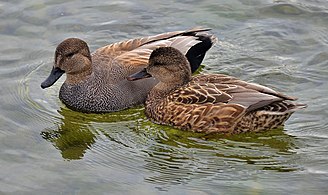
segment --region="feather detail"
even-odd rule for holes
[[[187,54],[188,50],[197,44],[202,42],[201,38],[208,37],[211,43],[210,44],[214,44],[217,40],[216,36],[210,35],[205,31],[211,30],[204,28],[196,28],[191,30],[183,31],[178,31],[165,33],[153,36],[127,40],[111,44],[98,49],[95,51],[94,55],[110,55],[113,60],[114,61],[119,64],[125,64],[128,69],[132,71],[139,70],[147,66],[149,57],[153,50],[160,47],[173,47],[177,49],[185,55]]]

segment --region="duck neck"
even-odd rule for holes
[[[147,99],[154,100],[156,101],[164,99],[167,96],[173,91],[189,82],[187,81],[185,82],[177,82],[171,83],[173,82],[168,83],[160,82],[151,90]]]
[[[73,84],[73,85],[84,81],[88,79],[92,74],[92,69],[90,66],[90,69],[84,71],[76,74],[67,74],[66,81],[69,84]]]

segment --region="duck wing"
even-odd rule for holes
[[[297,100],[297,98],[283,94],[265,86],[254,83],[250,83],[228,75],[220,74],[214,74],[208,75],[204,74],[202,75],[197,76],[192,79],[196,82],[198,81],[203,82],[216,83],[225,84],[236,85],[241,86],[248,89],[252,89],[266,94],[270,94],[275,96],[280,97],[283,99],[295,101],[293,100]]]
[[[127,40],[109,45],[98,49],[95,53],[102,55],[109,55],[113,58],[116,63],[126,66],[126,69],[130,70],[134,72],[143,68],[147,66],[149,57],[153,50],[159,47],[166,47],[170,46],[176,48],[186,55],[188,60],[193,68],[193,70],[197,69],[203,59],[206,52],[212,45],[216,41],[216,37],[205,32],[211,29],[202,28],[198,28],[185,31],[178,31],[165,33],[153,36]],[[194,50],[190,48],[195,47]],[[188,56],[188,51],[190,51]]]
[[[267,87],[258,84],[248,83],[239,79],[225,75],[217,74],[215,75],[200,75],[195,77],[186,85],[178,89],[173,93],[169,97],[171,101],[177,102],[185,104],[201,104],[210,103],[216,105],[238,105],[242,106],[245,110],[247,112],[266,106],[274,102],[282,101],[287,100],[294,100],[297,98],[290,97],[275,91]]]

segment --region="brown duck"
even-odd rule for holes
[[[70,38],[65,40],[56,47],[54,65],[49,76],[41,85],[43,89],[51,86],[66,72],[66,79],[60,88],[59,97],[64,104],[71,109],[83,112],[90,112],[97,113],[117,111],[143,103],[145,100],[149,91],[158,81],[153,78],[132,82],[127,81],[126,77],[146,67],[148,63],[148,59],[152,51],[158,47],[171,46],[177,49],[184,54],[189,62],[191,70],[194,71],[198,68],[204,57],[208,49],[212,46],[216,39],[214,36],[207,33],[208,29],[193,29],[191,30],[170,32],[153,36],[146,37],[128,40],[108,45],[98,49],[91,55],[87,43],[82,40],[75,38]]]
[[[190,67],[186,58],[181,52],[171,47],[162,47],[153,51],[150,57],[148,67],[140,72],[130,76],[127,80],[136,80],[153,76],[160,81],[150,92],[145,103],[145,110],[146,116],[156,123],[170,125],[185,130],[191,130],[196,132],[217,133],[225,133],[230,134],[251,131],[255,132],[281,127],[294,111],[304,107],[307,105],[292,103],[296,98],[288,96],[261,85],[246,82],[233,77],[221,74],[217,74],[199,75],[192,78]]]

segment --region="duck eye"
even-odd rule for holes
[[[71,53],[69,53],[65,55],[67,58],[71,58],[75,53],[73,52]]]

